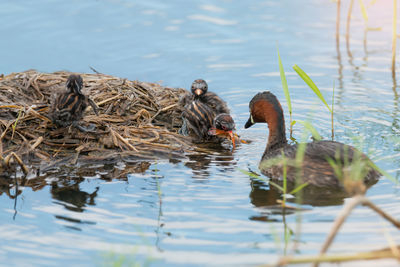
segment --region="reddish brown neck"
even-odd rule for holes
[[[272,102],[264,101],[257,106],[259,108],[258,113],[261,116],[257,116],[256,120],[261,120],[267,123],[269,130],[269,134],[267,146],[266,150],[274,149],[282,146],[287,143],[286,135],[285,130],[285,124],[283,112],[281,105],[277,102]]]

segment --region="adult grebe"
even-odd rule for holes
[[[345,144],[333,141],[314,141],[306,144],[303,160],[300,173],[301,181],[321,187],[343,187],[335,170],[329,162],[328,158],[332,159],[341,170],[343,172],[348,165],[355,160],[362,160],[365,164],[365,176],[363,177],[365,185],[370,185],[376,182],[381,174],[370,166],[368,157],[353,147]],[[288,159],[295,159],[297,150],[299,145],[289,145],[286,138],[284,115],[283,110],[277,98],[271,92],[265,91],[254,96],[249,105],[250,111],[250,117],[244,127],[248,128],[257,123],[267,123],[269,130],[268,142],[260,163],[259,167],[262,173],[273,179],[281,179],[283,176],[283,166],[282,162],[276,163],[270,160],[283,156]],[[288,164],[287,171],[287,180],[290,182],[295,182],[298,175],[297,169],[292,165]]]

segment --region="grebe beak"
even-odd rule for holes
[[[202,89],[197,89],[194,91],[195,95],[199,96],[203,93]]]
[[[253,117],[250,115],[250,116],[244,127],[246,129],[250,127],[255,124]]]

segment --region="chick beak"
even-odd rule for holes
[[[235,139],[234,135],[232,131],[228,131],[228,135],[232,143],[233,147],[234,150],[235,148]]]
[[[203,91],[201,89],[197,89],[194,91],[195,95],[200,96],[201,95]]]

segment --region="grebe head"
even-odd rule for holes
[[[81,90],[83,86],[83,80],[81,76],[79,75],[71,74],[68,78],[67,83],[66,81],[66,86],[69,90],[69,91],[74,93],[77,94],[82,94]]]
[[[232,142],[233,148],[235,148],[235,137],[233,131],[235,128],[235,124],[232,117],[229,114],[225,113],[221,113],[214,118],[213,127],[208,131],[209,135],[212,135],[219,136],[227,138]]]
[[[249,103],[250,116],[248,120],[245,125],[245,128],[249,128],[256,123],[267,123],[273,127],[277,127],[280,125],[284,125],[284,119],[283,110],[278,100],[275,95],[268,91],[267,91],[256,94]]]
[[[214,120],[214,124],[216,129],[224,131],[231,131],[235,129],[235,124],[232,118],[229,114],[224,113],[220,113],[222,114],[217,115]]]
[[[199,97],[203,95],[207,92],[208,88],[207,82],[201,79],[198,79],[194,81],[191,86],[191,91],[195,97],[195,98]]]

